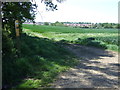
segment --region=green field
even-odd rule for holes
[[[118,50],[118,29],[86,29],[80,28],[66,27],[52,26],[48,26],[32,25],[24,25],[25,30],[26,29],[30,29],[29,30],[25,32],[32,32],[30,31],[37,33],[38,33],[43,36],[48,38],[51,39],[58,41],[63,40],[67,40],[69,42],[75,42],[79,39],[77,38],[82,39],[83,39],[91,37],[93,37],[97,40],[95,41],[101,42],[105,44],[107,48],[108,49],[116,51]]]
[[[30,34],[22,33],[20,38],[16,40],[15,38],[14,40],[10,45],[14,44],[13,43],[18,45],[18,46],[17,50],[15,51],[14,47],[13,50],[12,48],[13,52],[12,54],[10,53],[9,57],[3,57],[4,61],[2,64],[2,65],[4,68],[3,73],[2,71],[3,76],[3,80],[2,84],[9,87],[18,88],[38,88],[43,87],[50,86],[50,83],[54,81],[56,76],[61,72],[65,71],[74,66],[79,62],[75,56],[70,52],[66,51],[68,50],[61,45],[63,44],[57,43],[53,40],[41,37],[36,37],[35,35],[31,36]],[[19,56],[13,56],[14,54],[17,51],[19,54]],[[19,45],[17,44],[18,42],[19,44]],[[8,42],[7,40],[6,42]]]
[[[29,25],[23,25],[23,32],[20,37],[19,40],[14,39],[11,43],[6,39],[7,40],[3,42],[7,42],[11,44],[12,49],[11,49],[13,53],[12,54],[10,53],[9,57],[3,57],[4,61],[2,64],[4,68],[3,75],[3,85],[9,85],[9,87],[22,88],[34,88],[47,87],[51,85],[50,83],[54,81],[56,76],[61,72],[65,71],[79,63],[79,60],[70,52],[64,47],[67,44],[78,44],[82,45],[91,46],[103,49],[107,49],[111,50],[118,51],[118,30],[116,29],[86,29],[69,27],[49,26]],[[17,45],[17,51],[14,47],[13,44]],[[87,39],[90,37],[94,38],[94,40]],[[16,56],[16,53],[19,53],[18,56]],[[9,62],[10,58],[12,60]],[[18,45],[17,43],[19,43],[19,47]]]

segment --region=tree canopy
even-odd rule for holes
[[[3,86],[9,84],[13,82],[9,82],[13,80],[14,76],[9,76],[14,74],[10,74],[14,72],[13,67],[14,66],[13,63],[15,63],[17,58],[18,58],[19,54],[18,52],[22,51],[22,49],[18,49],[17,46],[16,34],[15,29],[15,20],[18,20],[19,22],[19,28],[21,36],[22,34],[22,23],[26,22],[24,21],[29,21],[36,22],[34,21],[36,13],[37,5],[32,3],[33,2],[2,2],[2,7],[1,5],[2,13],[1,11],[2,19],[2,58],[3,62],[2,60],[2,65],[4,69],[2,73],[3,73],[3,80],[2,82]],[[44,1],[44,4],[53,9],[50,10],[55,9],[57,8],[55,7],[58,7],[51,2],[46,0],[42,0],[43,3]],[[12,68],[10,72],[9,68]],[[57,1],[59,2],[62,0],[58,1],[60,0]],[[52,8],[51,6],[52,4]]]
[[[12,51],[12,47],[16,46],[12,43],[13,39],[15,39],[16,35],[15,32],[16,34],[15,29],[15,20],[18,20],[19,22],[20,35],[22,32],[22,23],[26,22],[24,21],[29,21],[36,22],[34,21],[36,13],[37,6],[36,2],[35,4],[32,4],[32,2],[2,2],[2,7],[1,5],[2,11],[2,30],[3,48],[2,46],[3,50],[3,54],[4,56],[7,55],[8,52],[10,54]],[[52,0],[41,0],[42,3],[43,1],[46,6],[47,7],[51,8],[52,12],[54,10],[58,10],[56,9],[57,7],[57,5],[54,5],[52,2]],[[65,0],[55,0],[60,3]]]
[[[36,2],[35,4],[32,4],[32,2],[6,2],[2,3],[2,26],[3,30],[7,30],[6,31],[11,33],[8,33],[12,36],[10,37],[14,37],[15,35],[15,31],[14,24],[15,20],[19,20],[20,24],[20,27],[19,27],[22,31],[22,23],[26,21],[32,21],[34,22],[36,11],[37,6]],[[56,5],[51,1],[53,0],[41,0],[42,3],[43,1],[46,6],[46,8],[50,8],[47,10],[53,10],[51,11],[57,10],[57,5]],[[60,3],[65,0],[55,0]]]
[[[14,23],[15,25],[15,20],[19,20],[20,24],[20,27],[19,27],[22,31],[22,23],[26,21],[27,20],[34,21],[35,13],[36,15],[35,10],[36,6],[34,3],[34,5],[30,2],[4,2],[6,3],[2,3],[2,25],[3,31],[9,32],[9,34],[11,37],[15,37],[15,29],[14,25],[15,27]]]

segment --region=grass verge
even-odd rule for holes
[[[18,43],[19,45],[18,49],[19,53],[19,58],[17,55],[16,57],[18,58],[10,58],[13,60],[8,60],[11,59],[6,57],[6,61],[3,62],[3,69],[4,67],[3,76],[3,84],[6,88],[9,84],[9,87],[20,88],[37,88],[49,86],[49,83],[52,82],[59,73],[68,69],[71,67],[72,67],[78,63],[78,60],[59,43],[59,45],[56,41],[45,38],[35,37],[37,36],[31,35],[31,36],[24,33],[21,37],[20,36],[19,42],[15,40],[14,39],[14,43]]]

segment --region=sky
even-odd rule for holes
[[[53,11],[46,11],[46,9],[44,3],[39,2],[42,0],[35,0],[38,5],[38,11],[41,12],[37,14],[36,17],[35,21],[38,22],[57,22],[55,21],[64,22],[84,22],[101,23],[107,23],[105,22],[112,23],[118,23],[118,3],[120,0],[67,0],[62,3],[57,3],[56,0],[53,0],[53,3],[58,5],[57,9],[59,10]]]

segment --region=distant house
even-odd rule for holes
[[[37,22],[34,24],[39,25],[44,25],[44,22]]]
[[[93,25],[91,24],[84,24],[72,23],[64,23],[65,26],[72,26],[85,27],[91,27]]]
[[[34,24],[31,22],[25,22],[22,24]]]
[[[34,24],[39,25],[45,25],[45,22],[37,22]],[[46,22],[50,25],[52,23],[50,22]]]

